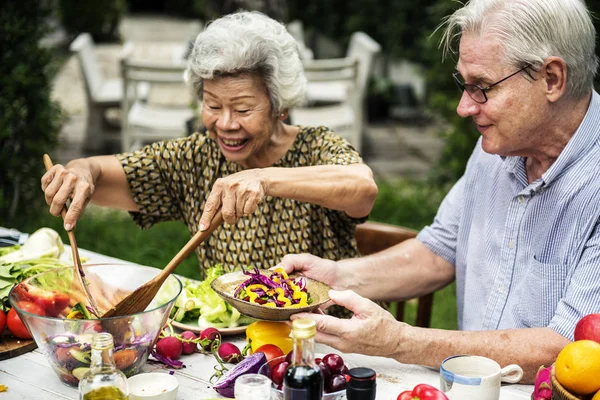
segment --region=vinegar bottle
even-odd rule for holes
[[[283,388],[284,400],[322,400],[324,381],[320,368],[316,364],[314,360],[314,337],[316,333],[316,322],[308,319],[299,319],[293,321],[292,326],[293,348],[293,353],[292,362],[286,371],[283,382]]]
[[[113,354],[114,344],[112,335],[109,333],[97,333],[92,339],[91,360],[90,369],[85,374],[79,383],[79,400],[124,400],[128,399],[128,387],[127,380],[124,374],[116,368]]]

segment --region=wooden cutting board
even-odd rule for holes
[[[6,336],[0,337],[0,360],[4,360],[10,358],[12,358],[33,350],[37,347],[34,340],[28,340],[18,339],[8,335],[4,335]]]

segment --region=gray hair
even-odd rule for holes
[[[288,33],[284,25],[259,12],[242,11],[224,16],[210,23],[197,37],[187,67],[186,78],[194,87],[198,96],[202,97],[204,80],[220,76],[234,76],[246,73],[254,73],[259,75],[265,84],[272,108],[273,116],[305,100],[307,82],[295,39]]]
[[[441,43],[444,56],[449,52],[454,52],[455,41],[464,33],[480,35],[491,34],[497,38],[504,51],[503,60],[505,64],[520,68],[529,64],[535,69],[541,67],[546,57],[557,56],[564,60],[568,69],[566,92],[571,98],[580,98],[590,92],[598,66],[598,60],[595,54],[595,45],[596,33],[592,22],[590,13],[583,0],[470,0],[446,19],[440,27],[445,25]]]

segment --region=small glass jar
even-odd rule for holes
[[[234,395],[236,400],[250,400],[263,399],[268,400],[271,396],[271,380],[264,375],[256,374],[246,374],[237,378],[235,382]]]
[[[127,378],[116,366],[113,354],[114,347],[113,336],[109,333],[98,333],[92,338],[91,361],[90,368],[81,379],[79,383],[79,400],[126,400],[129,394],[128,387]]]

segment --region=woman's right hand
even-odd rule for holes
[[[94,185],[91,171],[81,168],[66,168],[58,163],[47,171],[41,179],[42,190],[44,191],[46,203],[50,206],[49,212],[55,216],[60,216],[63,208],[69,199],[71,199],[68,211],[64,219],[64,226],[66,230],[73,230],[84,209],[94,193]]]
[[[334,261],[325,259],[306,253],[304,254],[289,254],[285,256],[277,266],[283,268],[286,273],[296,272],[307,277],[324,283],[335,289],[338,286],[335,284],[339,282],[338,275],[340,268],[338,263]]]

